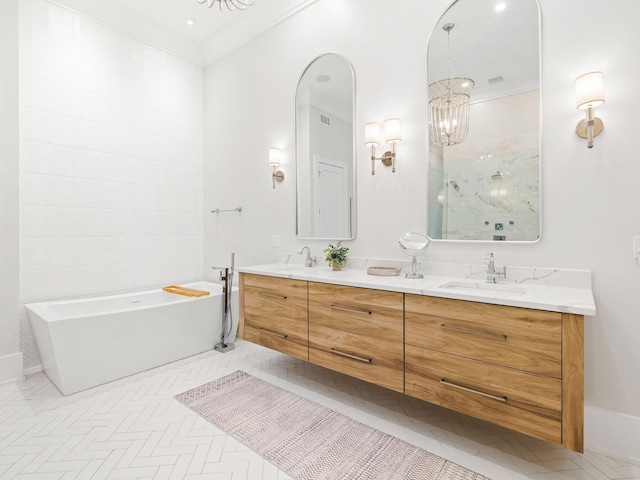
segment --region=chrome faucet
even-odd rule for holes
[[[315,259],[311,257],[310,248],[306,246],[301,249],[300,248],[299,254],[303,254],[304,250],[308,251],[307,252],[307,256],[305,260],[305,266],[308,267],[312,267],[315,263]]]
[[[485,263],[488,267],[487,268],[487,283],[497,283],[497,279],[506,278],[506,266],[500,267],[496,270],[493,253],[487,253],[485,257]]]

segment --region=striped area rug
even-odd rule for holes
[[[241,442],[297,480],[415,480],[482,480],[487,478],[436,455],[430,453],[323,406],[240,371],[183,393],[174,398]]]

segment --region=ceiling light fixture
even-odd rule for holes
[[[447,22],[442,28],[447,32],[447,56],[448,78],[430,84],[428,88],[429,94],[429,125],[431,142],[438,146],[450,146],[464,142],[468,132],[470,109],[470,97],[471,91],[475,84],[473,80],[466,78],[452,78],[450,71],[450,33],[455,25]]]
[[[254,3],[254,0],[195,0],[200,4],[206,4],[209,8],[213,7],[217,3],[221,11],[224,5],[228,10],[243,10]]]

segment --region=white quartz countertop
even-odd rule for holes
[[[277,263],[236,268],[239,272],[357,287],[478,302],[592,316],[596,313],[592,291],[587,288],[576,288],[518,283],[507,283],[489,284],[482,281],[450,277],[425,275],[423,279],[407,279],[403,272],[398,276],[379,276],[366,274],[366,270],[348,268],[341,271],[333,271],[328,267],[321,266],[307,267],[297,265]]]

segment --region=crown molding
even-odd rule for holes
[[[184,60],[203,67],[212,63],[242,46],[317,2],[319,0],[263,0],[256,3],[231,22],[216,30],[203,42],[199,43],[177,35],[167,28],[145,17],[105,0],[45,0],[50,3],[79,13],[97,22],[131,37],[171,53]]]
[[[81,14],[99,23],[135,39],[169,52],[184,60],[199,66],[204,66],[201,46],[194,42],[174,34],[166,28],[139,15],[102,0],[46,0],[50,3]]]
[[[208,65],[237,49],[288,19],[294,16],[318,1],[319,0],[279,0],[275,1],[256,3],[251,8],[251,15],[239,17],[238,21],[229,24],[213,33],[201,46],[203,54],[204,66]]]

